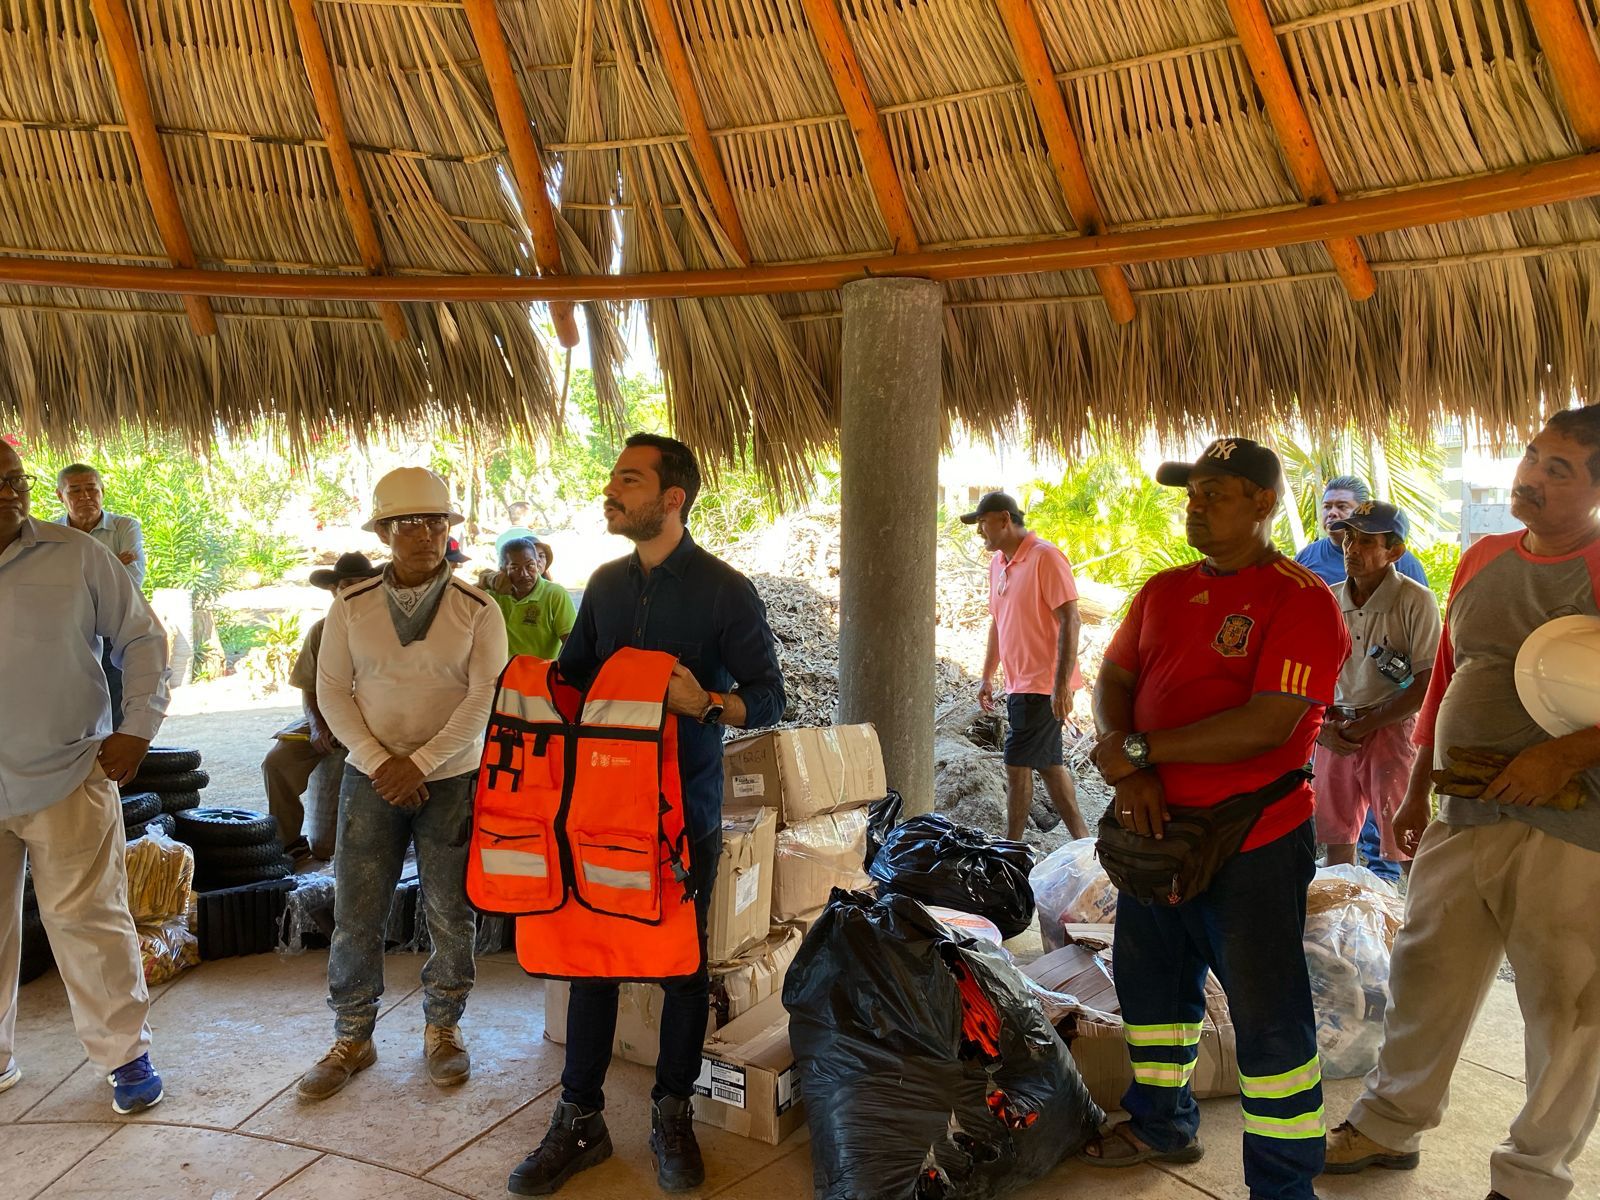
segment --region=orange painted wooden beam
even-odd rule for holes
[[[1569,120],[1583,147],[1589,151],[1600,147],[1600,63],[1586,25],[1573,0],[1527,0],[1527,9]]]
[[[179,202],[173,177],[157,128],[132,22],[124,0],[92,0],[93,15],[133,142],[144,189],[168,257],[180,268],[193,269],[199,265]],[[201,336],[214,336],[218,329],[209,303],[201,296],[189,296],[184,301],[192,328]]]
[[[289,0],[310,88],[342,203],[364,266],[375,276],[386,271],[385,256],[365,188],[356,163],[340,103],[333,67],[314,9],[314,0]],[[392,340],[403,341],[410,337],[403,311],[397,304],[385,302],[378,305],[383,325]]]
[[[968,248],[843,262],[770,264],[733,269],[584,276],[340,276],[272,272],[195,270],[0,256],[0,283],[174,295],[317,301],[483,302],[613,301],[826,291],[869,277],[915,277],[949,280],[1087,269],[1132,262],[1167,261],[1272,248],[1451,222],[1600,196],[1599,152],[1509,169],[1467,180],[1438,183],[1343,201],[1162,227],[1015,245]]]
[[[1032,0],[998,0],[999,9],[1013,44],[1045,140],[1048,154],[1074,223],[1085,235],[1104,233],[1107,224],[1056,79]],[[1126,272],[1120,265],[1095,268],[1095,277],[1113,320],[1120,324],[1131,322],[1135,314],[1134,302]]]
[[[507,147],[514,182],[532,235],[535,261],[542,274],[562,274],[563,264],[555,216],[546,185],[540,149],[533,132],[532,123],[514,71],[506,37],[493,0],[464,0],[463,6],[489,87],[498,122]],[[579,344],[580,335],[573,304],[566,302],[551,304],[552,321],[560,344],[569,349]]]
[[[839,96],[852,129],[870,183],[897,254],[919,253],[920,246],[902,183],[894,164],[881,118],[868,91],[865,75],[844,25],[836,0],[801,0],[807,21]]]
[[[1338,204],[1339,197],[1303,104],[1296,90],[1263,0],[1228,0],[1228,6],[1245,55],[1301,197],[1312,205]],[[1325,246],[1350,298],[1360,301],[1368,298],[1375,292],[1376,280],[1358,244],[1351,238],[1330,239]]]
[[[683,41],[669,0],[642,0],[642,7],[680,110],[689,139],[690,152],[698,168],[718,221],[741,262],[751,263],[752,255],[718,151],[713,141]]]

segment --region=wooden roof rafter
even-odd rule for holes
[[[197,269],[198,261],[180,205],[171,169],[156,127],[147,80],[141,64],[136,36],[125,0],[92,0],[92,12],[134,146],[142,182],[164,247],[173,264],[186,269]],[[194,332],[205,338],[217,333],[216,317],[205,298],[192,296],[183,300]]]
[[[1091,180],[1052,65],[1032,0],[998,0],[998,7],[1015,50],[1034,109],[1045,138],[1048,156],[1074,223],[1083,234],[1094,235],[1106,232],[1106,218]],[[1120,265],[1095,268],[1094,274],[1113,321],[1121,325],[1133,321],[1135,305],[1126,271]]]
[[[1308,204],[1323,205],[1339,203],[1339,196],[1304,107],[1296,90],[1263,0],[1227,0],[1228,8],[1244,54],[1258,88],[1299,193]],[[1325,245],[1349,298],[1358,301],[1369,299],[1376,290],[1376,279],[1358,243],[1352,238],[1329,239]]]
[[[681,113],[688,136],[691,156],[699,171],[716,218],[741,262],[749,264],[753,258],[723,165],[711,133],[675,15],[669,0],[642,0],[641,6]]]
[[[1587,150],[1600,149],[1600,61],[1586,23],[1573,0],[1526,0],[1529,16],[1569,120],[1581,145]]]
[[[387,271],[386,257],[350,141],[341,106],[329,52],[314,10],[315,0],[289,0],[310,88],[341,200],[365,268],[376,276]],[[378,306],[384,329],[393,341],[406,341],[410,335],[402,308],[394,302],[382,302]]]
[[[547,190],[540,148],[533,132],[532,121],[517,82],[505,34],[494,0],[464,0],[465,15],[488,83],[500,130],[507,147],[512,177],[532,237],[535,262],[542,274],[560,274],[564,269],[554,211]],[[580,335],[573,306],[569,301],[551,304],[551,316],[559,344],[569,349],[579,345]]]
[[[864,71],[846,29],[836,0],[801,0],[808,24],[845,111],[880,212],[889,231],[896,254],[915,254],[921,249],[902,181],[897,172],[879,111],[870,95]]]

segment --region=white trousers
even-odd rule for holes
[[[1581,848],[1509,818],[1490,826],[1452,827],[1436,821],[1427,828],[1411,871],[1405,921],[1393,949],[1390,999],[1381,1054],[1349,1119],[1365,1136],[1398,1153],[1419,1149],[1422,1133],[1437,1126],[1446,1111],[1451,1074],[1504,955],[1512,966],[1525,1027],[1526,1103],[1510,1124],[1508,1136],[1490,1155],[1491,1188],[1514,1200],[1564,1200],[1575,1187],[1571,1169],[1600,1113],[1600,853]]]
[[[149,1000],[135,925],[129,911],[124,829],[118,790],[95,766],[86,782],[61,801],[37,813],[0,820],[0,1020],[0,1070],[13,1057],[20,963],[21,907],[24,863],[31,864],[39,909],[69,1001],[75,1027],[90,1062],[107,1073],[143,1055],[150,1047]]]

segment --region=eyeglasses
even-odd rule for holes
[[[0,477],[0,483],[10,487],[12,491],[18,495],[26,494],[37,484],[37,477],[32,475],[18,473]]]
[[[430,535],[437,535],[446,531],[450,525],[447,517],[440,515],[430,516],[410,516],[391,519],[387,524],[391,533],[404,531],[413,534],[426,533]]]

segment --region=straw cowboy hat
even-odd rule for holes
[[[454,510],[449,487],[444,479],[429,469],[418,467],[402,467],[389,472],[379,480],[374,489],[373,516],[361,528],[372,533],[379,522],[406,516],[436,514],[444,514],[452,525],[463,522],[464,516]]]
[[[348,580],[374,578],[382,573],[382,568],[373,566],[367,556],[358,552],[347,552],[339,557],[332,569],[322,568],[309,573],[309,582],[314,586],[328,590],[336,590],[340,583]]]

